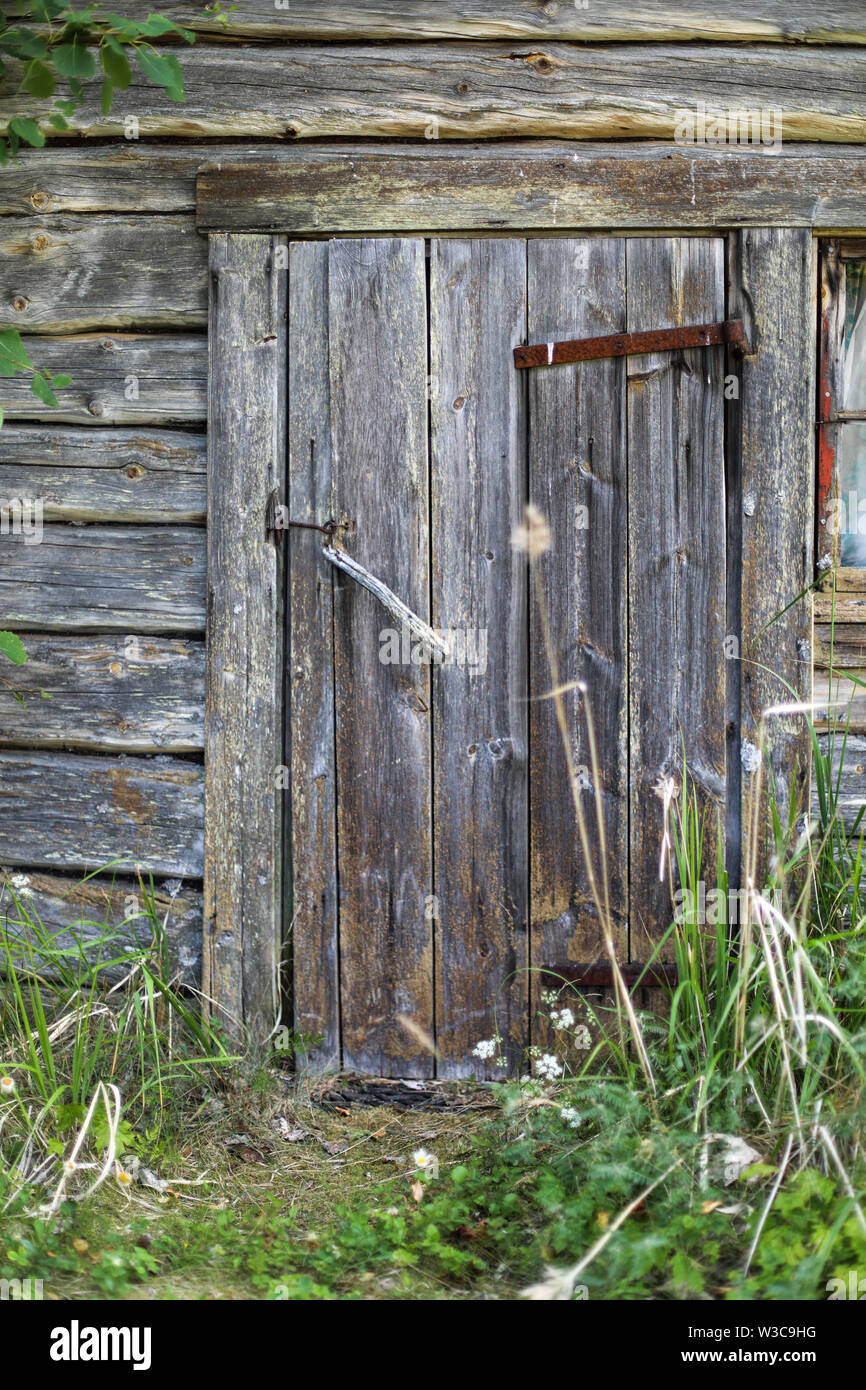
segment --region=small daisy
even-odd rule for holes
[[[413,1156],[413,1160],[417,1169],[425,1170],[429,1170],[435,1165],[436,1161],[435,1156],[422,1147],[414,1151]]]
[[[119,1184],[123,1186],[131,1185],[132,1181],[131,1175],[118,1164],[116,1174],[116,1178]]]
[[[64,1160],[63,1165],[64,1174],[68,1177],[74,1174],[78,1166],[72,1158]]]
[[[552,1080],[560,1077],[563,1073],[562,1065],[554,1055],[545,1053],[535,1061],[535,1069],[538,1075],[547,1079]]]
[[[13,1078],[9,1076],[3,1076],[0,1080],[0,1094],[4,1095],[11,1095],[15,1093],[16,1089],[16,1084]]]

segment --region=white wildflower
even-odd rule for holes
[[[436,1164],[436,1159],[434,1155],[422,1147],[413,1152],[413,1160],[417,1169],[430,1171]]]
[[[34,895],[28,875],[18,873],[9,876],[8,882],[12,889],[22,897],[33,898]]]
[[[11,1095],[15,1093],[16,1089],[16,1084],[13,1078],[9,1076],[3,1076],[0,1080],[0,1094],[4,1095]]]
[[[560,1077],[563,1073],[562,1065],[554,1055],[545,1053],[535,1061],[535,1069],[538,1075],[547,1079],[552,1080]]]
[[[579,1050],[588,1050],[591,1045],[591,1036],[587,1025],[582,1025],[575,1030],[573,1037],[574,1046]]]
[[[575,1016],[570,1008],[566,1007],[559,1010],[553,1010],[550,1015],[551,1021],[555,1029],[560,1030],[571,1028],[575,1023]]]
[[[77,1168],[77,1163],[72,1159],[70,1158],[63,1161],[63,1168],[64,1174],[68,1177],[72,1176],[75,1172]]]
[[[560,1117],[572,1128],[578,1128],[580,1123],[581,1118],[579,1113],[574,1107],[568,1106],[564,1106],[560,1108]]]
[[[480,1040],[472,1050],[472,1055],[480,1059],[485,1060],[494,1056],[496,1051],[496,1039]]]

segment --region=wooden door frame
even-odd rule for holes
[[[256,163],[205,166],[198,174],[197,224],[210,238],[207,649],[203,988],[206,1004],[233,1031],[243,1027],[261,1041],[279,1021],[279,974],[283,932],[282,799],[276,789],[283,758],[283,573],[279,547],[267,524],[268,506],[284,487],[288,240],[366,235],[546,235],[727,233],[729,240],[729,316],[744,317],[753,343],[741,366],[741,400],[728,425],[735,428],[741,495],[729,499],[729,514],[741,530],[739,565],[728,608],[737,610],[744,658],[728,695],[728,739],[738,753],[741,740],[765,745],[780,792],[789,784],[792,766],[808,777],[808,738],[788,722],[762,728],[761,710],[780,699],[780,682],[761,671],[771,657],[779,676],[805,695],[811,692],[811,610],[805,601],[794,606],[767,639],[766,624],[789,600],[784,571],[811,581],[814,515],[815,232],[856,235],[866,228],[866,152],[858,147],[788,146],[773,156],[761,150],[693,150],[674,145],[608,146],[536,142],[506,146],[305,147]],[[766,401],[775,401],[773,437],[765,440]],[[743,795],[743,821],[758,812]],[[768,459],[774,464],[773,487],[765,487]]]

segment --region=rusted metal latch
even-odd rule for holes
[[[737,318],[718,323],[626,333],[522,346],[514,348],[514,363],[516,368],[532,368],[606,358],[686,348],[726,345],[739,354],[746,352],[749,346],[743,321]]]
[[[542,967],[540,973],[542,984],[550,988],[557,988],[565,982],[578,986],[610,988],[614,984],[612,967],[606,960],[589,963],[566,962]],[[645,988],[676,987],[678,980],[678,967],[673,963],[655,961],[647,965],[632,962],[620,964],[619,969],[625,983],[630,990],[639,985]]]

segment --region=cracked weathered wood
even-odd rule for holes
[[[322,147],[261,143],[159,145],[142,141],[81,147],[22,148],[0,181],[0,213],[33,217],[33,213],[188,213],[196,210],[196,173],[200,170],[200,229],[291,231],[298,235],[345,234],[378,228],[422,232],[570,228],[701,228],[710,225],[778,224],[830,228],[862,224],[865,151],[859,145],[785,143],[772,157],[744,146],[712,148],[646,141],[622,143],[525,140],[486,144],[466,140],[457,148],[435,139],[401,146],[339,142]]]
[[[768,783],[773,789],[784,821],[790,797],[805,810],[810,765],[810,743],[805,719],[797,715],[762,720],[765,709],[798,695],[808,701],[811,690],[811,596],[799,601],[773,621],[813,580],[814,477],[813,470],[814,368],[816,314],[812,240],[807,231],[766,228],[741,232],[735,244],[730,275],[735,311],[746,319],[754,349],[742,362],[742,595],[742,738],[752,744],[762,743],[769,755],[771,771],[763,771],[764,794],[758,807],[753,800],[757,774],[743,770],[742,825],[744,878],[753,863],[761,888],[770,847],[766,826]]]
[[[362,1071],[399,1076],[433,1075],[434,1058],[398,1020],[404,1015],[430,1037],[434,1027],[432,881],[430,667],[424,664],[382,664],[382,631],[393,627],[375,599],[350,580],[337,582],[334,607],[338,841],[340,848],[341,1004],[344,1064]],[[329,328],[332,467],[336,516],[356,523],[346,545],[418,614],[429,613],[427,391],[425,250],[423,240],[333,240],[329,245]]]
[[[167,757],[124,759],[44,752],[3,750],[0,754],[0,863],[6,866],[87,871],[108,867],[122,871],[138,870],[164,875],[201,878],[203,862],[203,769],[199,764]]]
[[[433,816],[435,853],[436,1031],[438,1076],[501,1075],[494,1062],[472,1057],[474,1045],[499,1031],[510,1068],[518,1066],[527,1037],[527,824],[526,587],[524,563],[509,544],[513,528],[520,523],[526,491],[525,390],[510,361],[510,350],[526,332],[526,250],[524,240],[436,240],[431,247],[430,286],[432,616],[452,647],[451,660],[433,671]]]
[[[93,329],[134,327],[137,331],[204,328],[207,321],[207,245],[187,216],[139,217],[127,216],[7,218],[0,220],[0,279],[3,285],[0,325],[29,333],[73,333]]]
[[[702,100],[710,107],[777,111],[786,140],[863,141],[866,136],[866,56],[860,48],[835,46],[786,49],[770,44],[754,44],[747,49],[721,44],[690,44],[686,58],[678,45],[617,44],[586,46],[554,42],[543,45],[444,43],[429,44],[266,47],[203,46],[183,53],[186,101],[179,105],[135,70],[129,88],[107,117],[101,113],[98,86],[87,84],[81,105],[68,117],[70,132],[91,136],[122,138],[127,113],[136,114],[139,135],[230,138],[476,138],[534,136],[592,139],[674,139],[680,114]],[[20,65],[9,62],[3,116],[45,116],[51,107],[18,90]]]
[[[825,229],[864,222],[864,151],[858,146],[783,145],[773,156],[757,149],[630,142],[565,144],[559,141],[450,145],[434,142],[400,148],[327,146],[273,152],[271,159],[245,165],[215,151],[198,178],[198,223],[202,230],[220,227],[255,230],[284,228],[292,235],[311,236],[385,229],[395,232],[509,231],[590,229],[702,229],[715,225],[807,225]]]
[[[291,905],[294,1027],[298,1033],[321,1041],[309,1047],[309,1066],[330,1067],[340,1062],[340,976],[338,944],[333,594],[339,576],[322,557],[320,534],[300,528],[288,530],[288,741],[291,763]],[[328,342],[328,243],[295,243],[290,247],[289,294],[288,506],[291,519],[321,523],[333,513]]]
[[[9,424],[0,432],[0,498],[28,498],[42,503],[44,521],[107,523],[202,523],[206,518],[206,435],[176,431],[90,430]]]
[[[286,270],[276,255],[285,255],[285,242],[270,237],[216,236],[211,239],[211,271],[207,566],[207,631],[208,653],[205,728],[206,783],[203,988],[214,1012],[234,1031],[242,1025],[259,1043],[272,1031],[278,1015],[282,909],[281,855],[283,735],[282,580],[276,547],[266,528],[267,500],[285,478]]]
[[[163,3],[159,11],[206,37],[234,36],[289,41],[320,39],[347,42],[360,38],[427,41],[442,38],[530,40],[689,40],[866,43],[866,22],[858,0],[844,0],[831,9],[817,7],[809,0],[765,0],[758,13],[751,0],[735,0],[721,8],[664,0],[643,0],[639,8],[625,0],[610,0],[580,8],[567,0],[541,4],[523,0],[503,5],[500,0],[444,0],[432,7],[428,0],[345,0],[338,5],[323,5],[320,0],[292,0],[286,8],[277,8],[271,0],[243,0],[225,11],[223,24],[186,3]],[[137,0],[116,0],[115,12],[140,17]]]
[[[204,335],[171,334],[155,335],[93,333],[52,337],[24,334],[24,343],[34,364],[55,374],[62,373],[73,377],[72,386],[57,391],[59,407],[46,406],[31,393],[29,375],[20,373],[10,378],[0,378],[0,405],[6,419],[97,425],[199,425],[206,419],[207,340]]]
[[[663,826],[663,803],[654,790],[659,779],[671,777],[681,789],[684,758],[704,824],[704,860],[708,876],[715,871],[718,818],[726,803],[725,657],[726,611],[726,541],[724,435],[724,349],[719,348],[627,358],[628,422],[630,845],[630,959],[644,962],[671,922],[672,902],[669,881],[659,881],[659,857]],[[627,242],[628,330],[634,331],[723,318],[725,305],[725,247],[722,238],[634,239]],[[663,948],[663,958],[674,958],[670,939]]]
[[[6,684],[0,684],[0,746],[67,748],[107,752],[182,753],[197,751],[203,747],[204,701],[204,642],[141,636],[72,637],[61,634],[26,634],[24,642],[28,657],[26,665],[7,674],[13,688],[26,693],[25,704],[19,704]],[[44,690],[50,698],[46,700],[39,693]]]
[[[15,871],[12,875],[0,869],[0,915],[6,935],[20,944],[13,949],[17,963],[32,963],[47,980],[58,977],[52,954],[61,950],[67,957],[67,969],[75,975],[82,953],[90,966],[104,961],[99,980],[114,984],[128,973],[129,966],[116,960],[126,952],[149,947],[153,934],[138,881],[108,876],[79,882],[39,872]],[[201,985],[202,897],[197,889],[175,881],[154,886],[153,903],[164,937],[168,977],[196,989]],[[38,946],[46,934],[51,938],[52,955],[43,956]],[[16,895],[19,907],[12,896],[12,888]]]
[[[28,545],[24,534],[6,538],[0,550],[0,607],[5,623],[16,630],[91,631],[121,631],[133,633],[195,633],[203,630],[205,618],[205,529],[182,527],[88,527],[45,525],[40,543]]]
[[[585,681],[597,745],[605,828],[612,931],[618,953],[627,957],[628,871],[628,759],[626,693],[626,625],[627,621],[625,359],[606,359],[530,375],[529,496],[551,523],[551,550],[536,562],[550,628],[575,765],[591,849],[591,867],[600,886],[603,877],[584,698],[575,683]],[[566,760],[551,693],[554,684],[539,609],[530,595],[530,854],[532,965],[539,968],[559,960],[593,960],[602,953],[601,927],[580,842]],[[620,331],[627,327],[625,245],[621,239],[541,239],[529,243],[529,333],[532,338]],[[538,981],[532,980],[533,1015],[539,1000]],[[543,1036],[533,1019],[536,1042]]]

